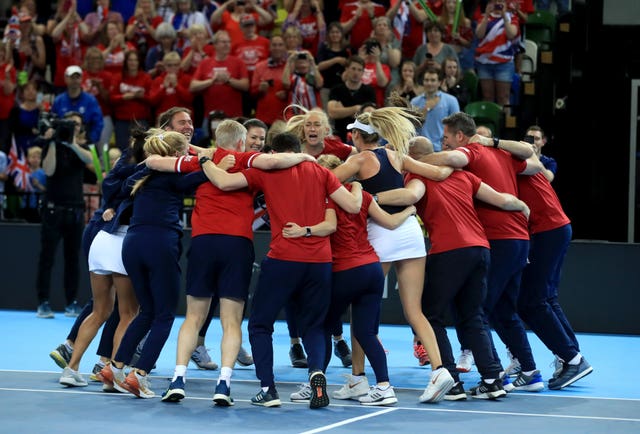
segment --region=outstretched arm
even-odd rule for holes
[[[275,154],[261,154],[255,157],[252,162],[252,167],[254,167],[263,170],[283,169],[291,167],[306,161],[316,162],[316,160],[313,156],[303,153],[279,153]]]
[[[240,172],[230,174],[218,167],[210,160],[202,164],[202,169],[207,177],[215,186],[224,191],[230,191],[239,189],[249,186],[246,177]]]
[[[411,205],[407,207],[402,211],[394,214],[390,214],[384,210],[374,201],[371,201],[368,211],[369,215],[379,224],[387,229],[392,230],[400,226],[408,218],[416,213],[416,209],[415,206]]]
[[[384,205],[405,206],[414,204],[420,200],[424,195],[425,191],[425,186],[423,182],[418,179],[413,179],[408,182],[405,187],[381,192],[376,195],[378,204]]]
[[[354,154],[347,159],[344,163],[332,170],[332,171],[338,178],[341,182],[345,182],[351,178],[357,175],[360,170],[362,164],[363,154]]]
[[[314,236],[323,237],[328,236],[335,232],[337,228],[337,219],[335,210],[327,208],[325,212],[325,219],[321,222],[312,226],[301,227],[296,222],[288,222],[283,226],[282,233],[284,238],[296,238],[310,236]]]
[[[532,145],[526,142],[521,142],[510,140],[499,139],[497,148],[505,150],[517,158],[524,160],[528,159],[535,153]],[[478,143],[488,147],[495,147],[494,139],[476,134],[470,139],[470,143]]]
[[[447,151],[435,152],[426,156],[421,159],[422,162],[432,164],[430,165],[445,166],[450,166],[454,168],[463,168],[470,162],[467,156],[464,152],[457,150]]]
[[[477,199],[507,211],[519,211],[523,213],[528,220],[530,211],[526,203],[511,194],[498,192],[487,184],[481,183],[479,188],[475,196]]]
[[[453,168],[448,165],[436,165],[415,160],[409,156],[405,156],[403,160],[403,169],[410,172],[435,181],[441,181],[445,179],[453,172]]]

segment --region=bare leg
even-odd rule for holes
[[[94,303],[92,313],[84,320],[79,329],[77,337],[74,343],[72,356],[69,362],[69,367],[74,370],[78,370],[81,359],[84,353],[96,335],[98,331],[110,315],[113,309],[115,301],[115,293],[112,288],[112,276],[90,273],[90,278]]]
[[[223,333],[221,344],[221,367],[233,368],[235,364],[242,341],[241,325],[243,316],[244,301],[238,299],[220,298],[220,317]]]
[[[405,317],[421,342],[425,347],[430,358],[433,367],[438,369],[442,364],[441,357],[433,329],[421,310],[421,302],[424,280],[425,261],[426,257],[403,260],[395,262],[397,272],[400,297]]]
[[[179,331],[176,358],[176,365],[188,365],[191,356],[196,346],[199,332],[206,319],[211,301],[211,297],[194,297],[187,294],[187,310],[185,319]]]
[[[495,102],[496,95],[495,94],[495,81],[491,79],[480,79],[480,85],[482,93],[482,101],[488,101]]]
[[[120,344],[121,340],[129,325],[138,313],[139,305],[131,281],[128,276],[116,273],[113,273],[113,279],[114,285],[116,289],[116,293],[118,298],[118,307],[120,318],[118,325],[114,334],[113,343],[113,348],[112,357],[115,356]]]
[[[500,105],[505,106],[510,104],[511,82],[496,81],[495,86],[496,96],[495,94],[496,102]]]

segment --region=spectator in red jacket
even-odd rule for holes
[[[156,119],[162,113],[172,107],[184,107],[191,110],[193,95],[189,90],[191,77],[180,70],[180,57],[178,53],[174,51],[166,54],[162,60],[165,72],[153,80],[150,93],[150,103],[156,115]]]

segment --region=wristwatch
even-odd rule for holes
[[[498,148],[499,147],[499,143],[500,139],[496,137],[493,137],[493,146],[494,148]]]
[[[376,194],[373,195],[373,199],[377,204],[379,200],[378,199],[378,195]]]
[[[305,237],[310,237],[312,234],[311,229],[310,227],[306,227],[306,232]]]
[[[201,156],[199,160],[199,165],[201,166],[208,161],[211,161],[211,158],[207,156]]]

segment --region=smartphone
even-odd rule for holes
[[[526,135],[523,140],[524,141],[531,144],[534,144],[535,140],[535,137],[531,135]]]

